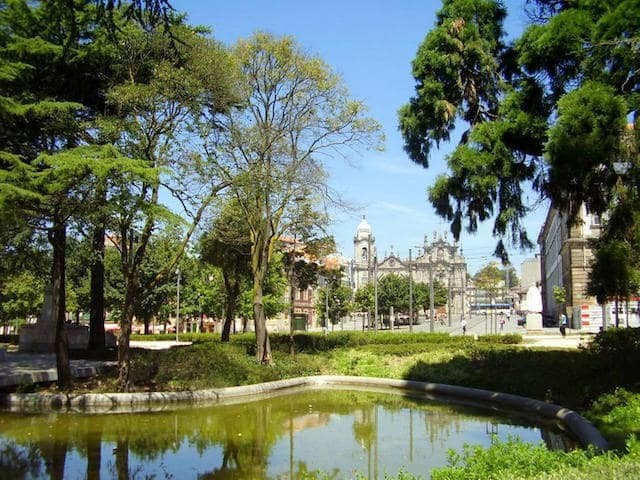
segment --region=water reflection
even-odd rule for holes
[[[21,415],[10,413],[0,415],[0,471],[3,478],[21,479],[38,478],[62,479],[67,478],[107,479],[166,478],[230,479],[239,478],[274,479],[297,478],[303,472],[323,471],[336,478],[349,478],[358,472],[370,479],[384,478],[385,473],[396,474],[401,467],[426,479],[431,468],[446,465],[448,448],[460,449],[465,442],[488,446],[495,437],[519,436],[524,441],[538,443],[542,440],[563,445],[567,441],[553,425],[536,426],[517,418],[487,416],[483,411],[424,401],[384,393],[332,390],[307,390],[300,392],[243,404],[178,409],[170,412],[95,415],[67,413],[39,415]]]

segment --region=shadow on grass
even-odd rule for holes
[[[587,351],[563,351],[508,348],[506,349],[476,349],[468,355],[461,354],[446,362],[434,363],[419,361],[408,368],[405,379],[450,384],[514,394],[559,404],[579,411],[587,409],[598,396],[621,386],[637,385],[640,377],[638,369],[622,371],[612,368],[611,362],[605,360],[600,356]]]

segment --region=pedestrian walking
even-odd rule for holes
[[[560,328],[559,326],[560,332],[563,337],[566,336],[567,316],[564,314],[566,313],[561,313],[560,318]]]
[[[462,332],[463,335],[467,334],[466,333],[467,326],[467,322],[464,318],[461,322]]]

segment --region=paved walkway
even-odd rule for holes
[[[12,352],[7,352],[4,356],[4,360],[0,361],[0,387],[5,387],[44,382],[53,382],[57,381],[56,359],[54,354],[43,354]],[[87,378],[95,375],[106,365],[116,363],[91,360],[71,360],[71,372],[74,377],[79,378]]]
[[[22,353],[14,351],[0,351],[4,353],[2,359],[0,356],[0,388],[42,382],[56,382],[57,376],[55,354],[44,354]],[[530,332],[522,329],[518,333],[522,334],[524,346],[555,348],[576,348],[588,341],[588,337],[578,333],[570,332],[563,338],[556,329],[546,331]],[[106,365],[113,365],[117,362],[110,362],[91,360],[71,360],[72,375],[77,378],[86,378],[95,375]],[[131,346],[137,348],[160,349],[167,349],[173,346],[190,344],[187,342],[162,341],[132,341]]]

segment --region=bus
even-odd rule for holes
[[[494,313],[499,314],[499,313],[510,314],[512,307],[511,303],[478,303],[470,306],[470,310],[472,314]]]

